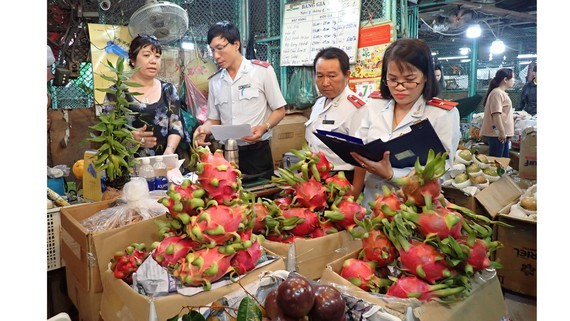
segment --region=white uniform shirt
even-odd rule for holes
[[[267,67],[255,64],[244,58],[233,81],[225,68],[210,78],[209,83],[208,105],[207,118],[211,119],[220,120],[222,125],[234,125],[249,124],[253,127],[264,124],[273,110],[277,109],[287,104],[281,92],[274,70],[271,64]],[[262,135],[261,140],[268,140],[272,134],[270,130]],[[248,145],[245,141],[238,140],[238,145]]]
[[[367,104],[357,108],[348,98],[351,94],[359,98],[347,85],[342,93],[336,97],[326,106],[324,106],[327,97],[320,97],[313,106],[309,120],[305,124],[305,137],[310,150],[314,152],[322,151],[326,157],[334,166],[334,170],[353,170],[354,166],[346,163],[318,138],[313,133],[318,129],[346,134],[352,136],[356,136],[362,120],[367,114]]]
[[[392,126],[394,113],[394,100],[380,99],[368,99],[368,115],[364,119],[361,127],[359,131],[359,136],[362,137],[365,143],[373,141],[379,138],[384,141],[388,141],[394,138],[411,131],[410,126],[417,121],[423,120],[427,118],[431,123],[449,156],[446,162],[446,168],[450,168],[461,137],[460,128],[460,119],[458,109],[447,110],[426,104],[424,99],[420,98],[397,126],[395,130],[392,130]],[[364,196],[361,204],[370,210],[369,202],[373,201],[377,193],[381,193],[382,185],[387,185],[390,187],[400,188],[398,186],[385,181],[379,176],[367,172],[365,178]],[[413,168],[409,167],[407,168],[393,168],[395,178],[406,176]]]

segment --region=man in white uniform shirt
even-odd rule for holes
[[[210,77],[209,86],[207,120],[195,130],[195,138],[198,144],[203,146],[211,144],[204,139],[211,133],[211,125],[233,125],[250,124],[252,128],[252,135],[238,139],[239,157],[239,169],[244,175],[245,180],[251,176],[270,178],[274,174],[272,156],[269,142],[272,133],[271,128],[275,127],[285,116],[285,108],[286,102],[281,92],[273,67],[267,62],[256,60],[248,60],[243,57],[240,50],[241,46],[239,31],[235,25],[227,21],[222,21],[213,25],[208,31],[207,39],[216,61],[220,69]]]
[[[327,47],[318,52],[314,59],[314,68],[317,87],[321,95],[317,100],[312,108],[310,117],[306,124],[305,137],[310,150],[314,152],[322,151],[326,157],[334,166],[334,171],[343,171],[348,179],[353,183],[354,166],[345,162],[318,138],[313,134],[318,129],[355,136],[360,125],[362,119],[366,114],[367,104],[347,86],[350,74],[349,57],[343,50],[333,47]]]

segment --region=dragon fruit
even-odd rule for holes
[[[142,264],[149,254],[144,243],[133,243],[124,249],[124,250],[116,252],[111,260],[111,270],[113,271],[115,278],[121,279],[130,285],[133,283],[132,274],[137,271],[138,267]]]
[[[206,191],[196,184],[191,183],[190,179],[185,179],[181,185],[171,184],[166,194],[168,195],[160,199],[159,202],[168,208],[170,215],[184,224],[188,224],[190,220],[190,217],[196,214],[198,209],[205,207],[204,196]]]
[[[191,221],[186,227],[186,232],[193,240],[211,248],[217,245],[221,245],[233,238],[239,239],[237,232],[243,219],[244,209],[242,205],[226,206],[228,205],[213,205],[202,210],[195,216],[191,217]]]
[[[283,217],[287,218],[299,218],[297,223],[289,232],[296,236],[303,236],[311,234],[319,225],[319,218],[317,214],[306,208],[302,207],[292,207],[287,209],[282,212]]]
[[[365,261],[354,258],[348,258],[343,263],[340,275],[341,276],[360,288],[365,291],[370,292],[378,293],[383,285],[384,286],[386,281],[380,278],[375,274],[376,262],[372,261]]]
[[[289,169],[291,172],[300,171],[300,173],[305,180],[312,178],[320,182],[325,180],[331,176],[331,172],[335,166],[331,163],[330,163],[322,151],[316,152],[311,152],[307,144],[304,144],[300,150],[291,150],[292,153],[299,158],[298,162],[292,165]]]
[[[197,165],[198,182],[207,193],[208,197],[216,201],[220,204],[229,204],[238,197],[238,192],[241,188],[241,173],[229,162],[224,158],[222,150],[216,150],[213,155],[209,151],[200,153],[200,161]]]
[[[191,252],[186,255],[186,257],[180,260],[178,265],[173,272],[173,276],[178,278],[185,286],[202,286],[204,290],[211,290],[211,283],[215,282],[232,270],[231,261],[235,254],[227,255],[220,253],[217,247],[213,247]]]
[[[422,301],[428,301],[439,298],[455,295],[464,291],[464,287],[450,287],[445,284],[441,284],[431,285],[420,279],[414,276],[402,276],[395,281],[388,289],[386,293],[387,295],[401,298],[416,298]]]
[[[248,249],[238,250],[235,255],[231,260],[231,265],[236,271],[240,276],[254,269],[257,263],[262,256],[262,249],[259,241],[256,239]]]
[[[330,210],[326,210],[324,213],[324,217],[332,221],[339,229],[344,230],[348,230],[352,228],[356,223],[354,222],[357,220],[361,220],[365,217],[366,213],[366,208],[360,205],[361,196],[358,201],[355,201],[353,196],[352,195],[348,196],[344,196],[333,203]]]
[[[165,237],[162,241],[153,243],[152,246],[153,251],[152,256],[157,263],[166,268],[169,269],[173,268],[178,261],[183,258],[193,249],[198,249],[201,245],[201,244],[183,235],[178,235],[176,236],[171,236]]]
[[[417,224],[417,228],[424,237],[429,238],[437,235],[441,240],[450,236],[457,239],[461,236],[461,230],[463,223],[463,218],[460,213],[441,206],[433,207],[430,199],[426,196],[426,205],[422,208],[422,212],[420,213],[415,212],[412,207],[406,207],[406,209],[399,212],[404,218]]]
[[[452,277],[458,273],[451,268],[445,260],[444,255],[433,246],[429,244],[415,240],[411,242],[403,245],[403,247],[399,249],[399,258],[403,270],[421,278],[432,284],[439,280]]]
[[[373,201],[370,202],[369,205],[372,212],[372,216],[375,217],[392,219],[392,217],[383,212],[382,207],[385,205],[389,207],[393,211],[400,210],[402,203],[401,199],[397,196],[395,191],[391,190],[388,186],[382,184],[382,193],[378,193]]]
[[[366,261],[375,261],[378,268],[386,266],[392,262],[397,258],[398,252],[395,247],[382,231],[378,230],[370,230],[365,237],[362,238],[362,249],[359,255],[359,259]]]
[[[327,198],[328,202],[333,202],[337,197],[346,195],[350,192],[352,188],[352,184],[350,182],[346,177],[343,171],[339,171],[336,175],[333,175],[325,179],[325,185],[327,186],[326,190],[329,192],[329,196]]]
[[[501,266],[499,263],[490,261],[489,254],[501,246],[498,241],[488,242],[482,239],[471,237],[465,236],[457,240],[458,244],[464,245],[468,250],[467,259],[461,262],[458,267],[463,269],[469,277],[475,272],[485,269],[491,266],[496,268]]]
[[[301,182],[294,185],[293,188],[295,191],[295,196],[293,200],[298,202],[300,206],[308,208],[311,211],[320,210],[327,206],[326,195],[325,197],[326,190],[324,186],[319,182],[313,178],[306,181]]]
[[[441,194],[441,184],[438,179],[445,174],[445,161],[447,157],[447,153],[439,153],[435,156],[433,150],[429,150],[428,157],[425,165],[421,166],[418,158],[415,163],[414,170],[404,177],[394,178],[391,181],[401,186],[403,194],[404,201],[410,204],[420,207],[425,205],[424,196],[428,196],[434,199],[438,198]]]

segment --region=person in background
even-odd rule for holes
[[[127,81],[142,84],[142,87],[129,87],[129,92],[138,92],[142,95],[133,96],[129,95],[126,99],[130,102],[135,101],[134,105],[128,107],[138,114],[129,120],[129,124],[137,129],[133,131],[133,139],[142,143],[135,156],[140,157],[174,154],[185,135],[180,110],[180,101],[175,85],[156,79],[161,67],[162,46],[155,37],[143,34],[139,34],[131,41],[128,53],[129,66],[133,68],[139,68]],[[104,108],[112,108],[109,102],[115,99],[108,93],[103,104]]]
[[[434,68],[434,72],[437,83],[438,81],[439,86],[439,90],[446,89],[445,84],[443,72],[441,64],[436,64]]]
[[[493,79],[491,79],[486,95],[483,101],[484,109],[483,121],[480,132],[480,135],[487,138],[489,149],[489,156],[500,157],[509,157],[510,147],[510,139],[514,134],[514,120],[512,102],[506,90],[514,86],[515,80],[512,69],[506,68],[500,68],[496,73]]]
[[[205,139],[211,134],[211,125],[236,125],[249,124],[252,128],[252,135],[244,137],[238,140],[239,168],[246,180],[250,177],[262,177],[270,179],[274,172],[274,168],[270,144],[272,129],[284,118],[286,102],[281,92],[274,69],[269,62],[254,60],[246,60],[241,53],[241,45],[239,29],[232,23],[227,21],[220,21],[211,26],[207,34],[207,39],[214,57],[220,69],[210,77],[209,86],[207,120],[195,130],[194,137],[196,144],[203,146],[212,144]]]
[[[320,50],[314,58],[313,66],[317,88],[322,96],[313,105],[309,120],[305,124],[305,136],[309,149],[313,152],[323,152],[326,157],[334,166],[333,171],[344,171],[345,175],[349,181],[353,182],[354,166],[345,162],[320,140],[314,133],[318,129],[346,134],[355,137],[361,121],[366,114],[366,104],[356,93],[349,89],[348,84],[350,74],[349,57],[343,50],[333,47],[329,47]]]
[[[368,114],[363,120],[359,135],[367,143],[380,138],[384,141],[388,141],[410,131],[410,126],[418,121],[428,119],[436,132],[449,156],[445,167],[450,168],[460,140],[460,119],[458,110],[451,104],[441,104],[431,99],[439,94],[439,89],[434,72],[434,67],[430,48],[423,40],[402,38],[389,45],[384,54],[381,76],[382,80],[380,87],[381,96],[376,96],[368,101]],[[365,172],[364,187],[364,196],[361,204],[370,210],[369,202],[373,201],[377,193],[381,193],[383,184],[391,188],[399,188],[389,181],[395,177],[402,177],[410,173],[413,168],[393,168],[390,162],[390,152],[386,151],[380,161],[373,161],[353,152],[352,156],[362,165],[355,168],[355,176],[360,172]],[[359,195],[361,187],[354,186],[353,195]]]
[[[531,76],[531,80],[524,85],[522,89],[521,96],[518,106],[515,110],[523,110],[527,112],[532,116],[536,115],[537,111],[537,68],[536,64],[532,67]]]

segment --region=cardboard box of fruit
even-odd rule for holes
[[[471,294],[462,301],[450,304],[445,304],[435,301],[426,302],[419,305],[417,300],[413,299],[409,299],[408,304],[403,303],[407,300],[402,299],[394,300],[384,295],[379,295],[367,292],[356,286],[339,274],[346,259],[358,257],[359,250],[331,262],[323,272],[319,282],[323,284],[327,284],[332,285],[338,288],[343,292],[380,306],[387,311],[391,311],[395,315],[401,316],[404,315],[408,307],[412,308],[414,316],[421,321],[470,321],[493,320],[501,320],[507,313],[507,311],[498,277],[490,271],[487,279],[483,279],[473,280],[476,284]]]
[[[103,276],[103,294],[101,298],[101,315],[105,321],[129,321],[152,320],[166,320],[180,312],[182,307],[192,305],[199,306],[208,304],[221,297],[240,289],[240,284],[233,283],[207,291],[202,291],[194,295],[188,296],[175,293],[165,296],[151,297],[140,294],[122,280],[115,277],[112,270],[108,269]],[[267,271],[272,271],[283,270],[285,267],[283,260],[273,253],[267,253],[276,259],[265,265],[257,267],[243,276],[240,280],[241,285],[247,285],[257,281],[260,276]]]

